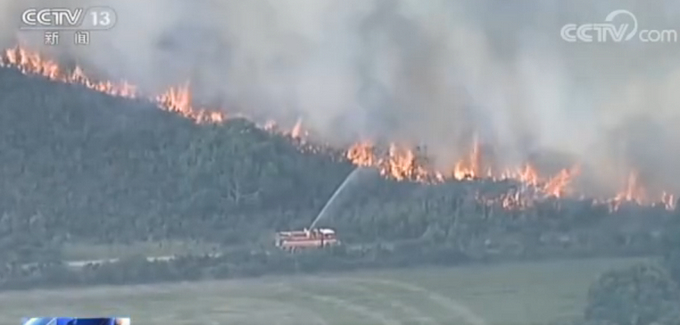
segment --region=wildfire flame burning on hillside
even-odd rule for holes
[[[461,181],[479,179],[505,180],[512,179],[537,189],[545,196],[560,197],[572,191],[569,187],[572,178],[578,174],[578,168],[564,169],[555,175],[547,178],[540,177],[536,169],[530,164],[526,164],[522,167],[515,169],[507,169],[496,171],[490,167],[486,167],[480,153],[480,144],[476,140],[469,155],[456,163],[452,169],[448,172],[433,171],[425,167],[427,163],[427,157],[419,156],[416,152],[391,144],[385,158],[380,158],[374,146],[367,142],[355,144],[347,152],[348,159],[360,166],[377,166],[383,175],[399,180],[415,179],[421,181],[437,182],[453,179]]]
[[[406,146],[390,144],[385,152],[381,152],[377,146],[370,142],[359,142],[349,147],[345,154],[346,158],[357,166],[368,166],[378,168],[383,176],[399,180],[412,180],[433,183],[455,180],[462,181],[479,179],[504,180],[514,180],[521,184],[522,189],[505,194],[500,199],[502,206],[509,209],[521,209],[532,205],[533,200],[552,197],[559,198],[575,194],[571,183],[580,173],[579,165],[563,169],[553,175],[540,175],[536,167],[529,163],[516,168],[495,168],[488,164],[483,157],[480,143],[475,139],[469,154],[454,164],[448,171],[436,170],[431,167],[425,153],[419,148],[413,150]],[[136,88],[127,82],[93,81],[86,77],[81,68],[77,67],[70,73],[62,70],[57,62],[45,58],[38,53],[19,47],[6,50],[0,59],[0,67],[16,68],[25,74],[38,75],[56,81],[79,84],[91,89],[111,95],[132,98],[141,97]],[[200,123],[222,123],[230,117],[224,112],[193,107],[189,84],[179,87],[171,88],[159,95],[150,99],[162,109],[179,114]],[[676,209],[676,199],[674,195],[665,192],[656,200],[649,196],[637,173],[632,171],[622,190],[612,198],[599,201],[609,204],[614,211],[625,202],[630,202],[645,205],[661,204],[667,209]],[[303,121],[299,120],[290,131],[278,131],[275,123],[270,121],[260,127],[269,131],[283,133],[303,144],[308,135],[301,125]]]

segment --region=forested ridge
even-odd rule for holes
[[[594,324],[610,324],[623,310],[666,324],[675,324],[679,295],[676,289],[656,290],[661,287],[675,288],[680,277],[677,236],[680,231],[679,212],[659,206],[622,205],[616,210],[588,199],[549,198],[520,209],[509,209],[500,202],[487,202],[479,197],[494,197],[518,187],[515,181],[470,180],[427,184],[389,179],[371,174],[346,193],[340,205],[321,223],[337,229],[342,240],[355,245],[291,255],[273,250],[271,239],[275,230],[298,229],[309,225],[335,190],[356,167],[344,157],[344,151],[320,146],[311,151],[292,137],[267,131],[242,118],[215,124],[202,124],[162,109],[150,101],[111,96],[79,85],[52,81],[4,67],[0,71],[0,181],[0,289],[16,289],[46,286],[138,283],[385,267],[401,267],[426,264],[452,265],[460,263],[541,258],[639,255],[664,257],[664,270],[649,265],[607,273],[592,286],[584,318]],[[220,256],[181,256],[174,260],[151,262],[140,256],[74,270],[64,265],[61,255],[63,244],[123,244],[127,243],[191,240],[249,248],[226,251]],[[651,304],[664,312],[661,320],[638,296],[652,293],[655,300]],[[628,301],[615,300],[623,291],[632,295]],[[616,324],[642,324],[623,320]]]
[[[25,75],[12,68],[0,69],[1,116],[0,121],[3,185],[0,189],[1,230],[12,234],[29,233],[54,247],[66,242],[81,242],[102,244],[191,239],[224,244],[240,244],[267,241],[276,230],[306,227],[313,220],[336,188],[355,167],[346,159],[342,150],[320,147],[312,153],[305,150],[293,138],[263,130],[246,119],[232,119],[216,124],[198,124],[177,114],[160,109],[150,101],[111,96],[79,85],[52,81],[36,76]],[[351,242],[385,242],[420,239],[449,243],[469,249],[484,250],[495,244],[525,254],[540,243],[558,246],[570,245],[581,250],[619,248],[621,242],[635,246],[637,250],[651,250],[667,222],[678,214],[660,207],[625,206],[612,213],[606,205],[579,199],[546,199],[527,209],[508,209],[500,204],[489,204],[478,199],[480,195],[493,197],[519,186],[513,181],[454,181],[435,184],[392,180],[380,177],[367,177],[359,186],[354,186],[324,223],[337,228],[342,236]]]
[[[50,82],[36,77],[26,77],[9,68],[0,71],[2,99],[0,138],[3,158],[1,204],[6,219],[13,215],[30,216],[33,230],[45,232],[45,236],[56,239],[65,236],[73,240],[84,239],[108,242],[163,239],[169,237],[199,237],[214,240],[237,241],[245,228],[269,229],[285,227],[296,220],[307,222],[351,168],[350,164],[330,155],[303,155],[289,139],[273,136],[245,120],[235,119],[218,126],[197,125],[192,121],[162,110],[147,102],[110,96],[70,84]]]

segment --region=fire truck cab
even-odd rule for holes
[[[281,249],[294,250],[304,248],[319,248],[337,245],[341,242],[337,240],[335,231],[328,228],[310,229],[306,229],[301,231],[290,231],[278,232],[276,236],[275,245]]]

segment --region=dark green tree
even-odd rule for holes
[[[638,264],[625,269],[610,271],[602,275],[589,289],[585,314],[585,320],[592,322],[607,322],[619,325],[649,325],[655,323],[673,325],[672,321],[678,322],[680,319],[675,318],[680,307],[680,292],[676,283],[665,269],[656,265]]]

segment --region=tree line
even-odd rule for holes
[[[269,268],[304,272],[326,265],[329,270],[363,267],[407,266],[419,263],[447,264],[474,261],[555,257],[650,255],[666,254],[668,262],[680,259],[668,250],[669,225],[679,218],[678,212],[658,207],[624,206],[612,213],[607,206],[586,200],[549,199],[524,209],[507,210],[498,202],[491,204],[476,199],[481,195],[495,197],[519,186],[512,181],[449,182],[432,185],[367,176],[340,197],[338,205],[321,224],[336,228],[343,241],[356,244],[353,248],[291,256],[271,251],[271,235],[278,230],[302,228],[310,224],[344,178],[356,168],[337,149],[319,148],[312,153],[301,149],[294,139],[262,130],[245,119],[234,119],[218,125],[201,125],[142,100],[111,97],[73,84],[55,83],[10,69],[0,69],[0,183],[0,278],[6,288],[53,284],[124,283],[153,279],[175,279],[236,276],[271,272]],[[237,250],[245,258],[215,259],[192,255],[170,262],[148,262],[140,258],[74,272],[61,262],[61,246],[68,243],[99,244],[120,244],[166,240],[191,240],[262,248]],[[675,275],[678,269],[668,268]]]
[[[40,233],[42,239],[57,242],[118,243],[172,239],[198,239],[226,244],[254,242],[276,230],[305,227],[313,220],[336,188],[355,167],[338,151],[326,149],[316,153],[305,153],[292,139],[265,131],[242,119],[235,119],[219,125],[201,125],[170,112],[164,111],[145,101],[113,97],[70,84],[52,82],[36,77],[25,76],[12,69],[1,69],[0,75],[0,150],[3,164],[0,170],[0,213],[30,219],[30,230]],[[477,195],[498,195],[517,185],[512,182],[453,182],[431,185],[369,177],[347,192],[342,203],[324,223],[337,228],[349,241],[410,240],[427,234],[438,238],[449,237],[480,236],[489,232],[533,232],[533,236],[544,230],[561,231],[596,223],[610,215],[605,206],[586,201],[547,201],[522,211],[509,211],[498,205],[488,206],[472,198]],[[672,215],[662,209],[635,210],[631,208],[618,214],[646,214],[651,221]]]
[[[425,264],[445,265],[525,258],[633,255],[662,255],[662,265],[638,265],[628,269],[608,271],[591,287],[582,321],[591,324],[678,324],[680,266],[679,213],[658,207],[624,206],[613,213],[605,206],[586,200],[550,199],[529,208],[510,210],[475,199],[480,195],[494,196],[517,187],[512,181],[449,182],[435,185],[368,177],[341,198],[340,205],[323,224],[336,228],[343,239],[356,245],[290,255],[272,249],[266,241],[274,231],[308,226],[338,186],[355,167],[337,150],[322,148],[314,153],[305,152],[290,138],[259,129],[248,120],[236,119],[217,125],[200,125],[141,100],[117,98],[88,90],[81,86],[51,82],[10,69],[0,69],[0,184],[0,289],[16,289],[63,285],[120,284],[249,276],[386,267],[406,267]],[[185,255],[169,261],[149,261],[141,256],[75,269],[62,262],[61,247],[65,243],[110,244],[170,240],[204,240],[225,245],[244,244],[248,246],[218,257]]]

